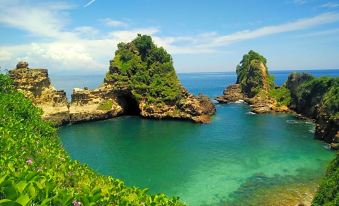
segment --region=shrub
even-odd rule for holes
[[[274,98],[277,102],[278,107],[279,106],[284,106],[282,105],[288,106],[291,102],[291,95],[289,90],[285,87],[278,87],[280,88],[275,88],[270,90],[269,95]]]
[[[111,100],[105,100],[101,102],[100,102],[97,108],[98,110],[102,110],[107,111],[112,109],[113,103]]]
[[[320,186],[313,200],[312,205],[313,206],[335,206],[339,204],[339,183],[338,185],[339,179],[339,153],[337,153],[336,158],[329,164],[325,177],[324,177]]]

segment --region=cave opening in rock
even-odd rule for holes
[[[124,115],[140,115],[140,111],[138,102],[136,100],[132,94],[122,94],[124,95],[119,95],[119,97],[118,98],[120,103],[123,107],[124,111]]]

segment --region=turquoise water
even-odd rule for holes
[[[163,192],[169,195],[179,196],[186,203],[190,205],[224,205],[228,203],[246,204],[246,199],[272,186],[297,183],[304,184],[306,188],[311,183],[317,183],[323,174],[327,163],[334,157],[334,153],[326,149],[325,144],[313,138],[314,127],[312,123],[295,119],[293,116],[285,114],[250,115],[248,105],[238,104],[225,105],[217,104],[217,113],[210,124],[196,124],[186,121],[162,120],[155,120],[145,119],[133,116],[125,116],[107,120],[66,126],[61,128],[59,132],[64,146],[73,158],[87,164],[101,174],[108,175],[124,180],[127,185],[149,188],[151,193]],[[235,76],[231,74],[221,74],[185,74],[180,76],[183,83],[189,90],[195,93],[203,92],[212,97],[219,95],[227,84],[234,82]]]

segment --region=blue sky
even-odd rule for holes
[[[261,0],[231,1],[211,0],[207,1],[179,0],[164,1],[160,0],[109,1],[99,0],[43,1],[0,0],[0,66],[4,69],[13,68],[18,60],[27,60],[31,67],[39,67],[48,68],[51,73],[74,73],[78,74],[89,73],[104,73],[108,68],[108,61],[113,58],[117,43],[123,41],[130,41],[139,33],[152,35],[154,41],[172,54],[176,70],[180,72],[201,72],[234,71],[243,54],[252,49],[262,53],[268,60],[268,65],[271,70],[292,69],[330,69],[339,68],[339,0],[295,0],[265,1]]]

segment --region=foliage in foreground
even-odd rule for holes
[[[31,102],[13,88],[11,81],[7,75],[0,74],[0,190],[0,204],[3,205],[118,205],[182,205],[177,198],[168,198],[164,194],[152,195],[145,194],[148,191],[133,187],[126,187],[122,181],[106,176],[101,176],[97,174],[88,167],[70,159],[69,155],[64,151],[56,133],[56,129],[40,118],[41,110],[35,107]]]
[[[167,53],[165,49],[161,47],[157,47],[150,36],[137,34],[139,35],[132,41],[128,43],[119,43],[113,60],[111,61],[110,70],[106,75],[105,81],[114,83],[116,85],[128,87],[131,91],[133,95],[137,100],[144,99],[148,102],[174,102],[179,99],[182,89],[182,87],[177,77],[174,69],[171,55]]]
[[[334,206],[339,205],[339,157],[339,153],[337,153],[336,158],[332,161],[328,167],[325,177],[324,177],[316,195],[313,200],[312,205],[315,206]]]

